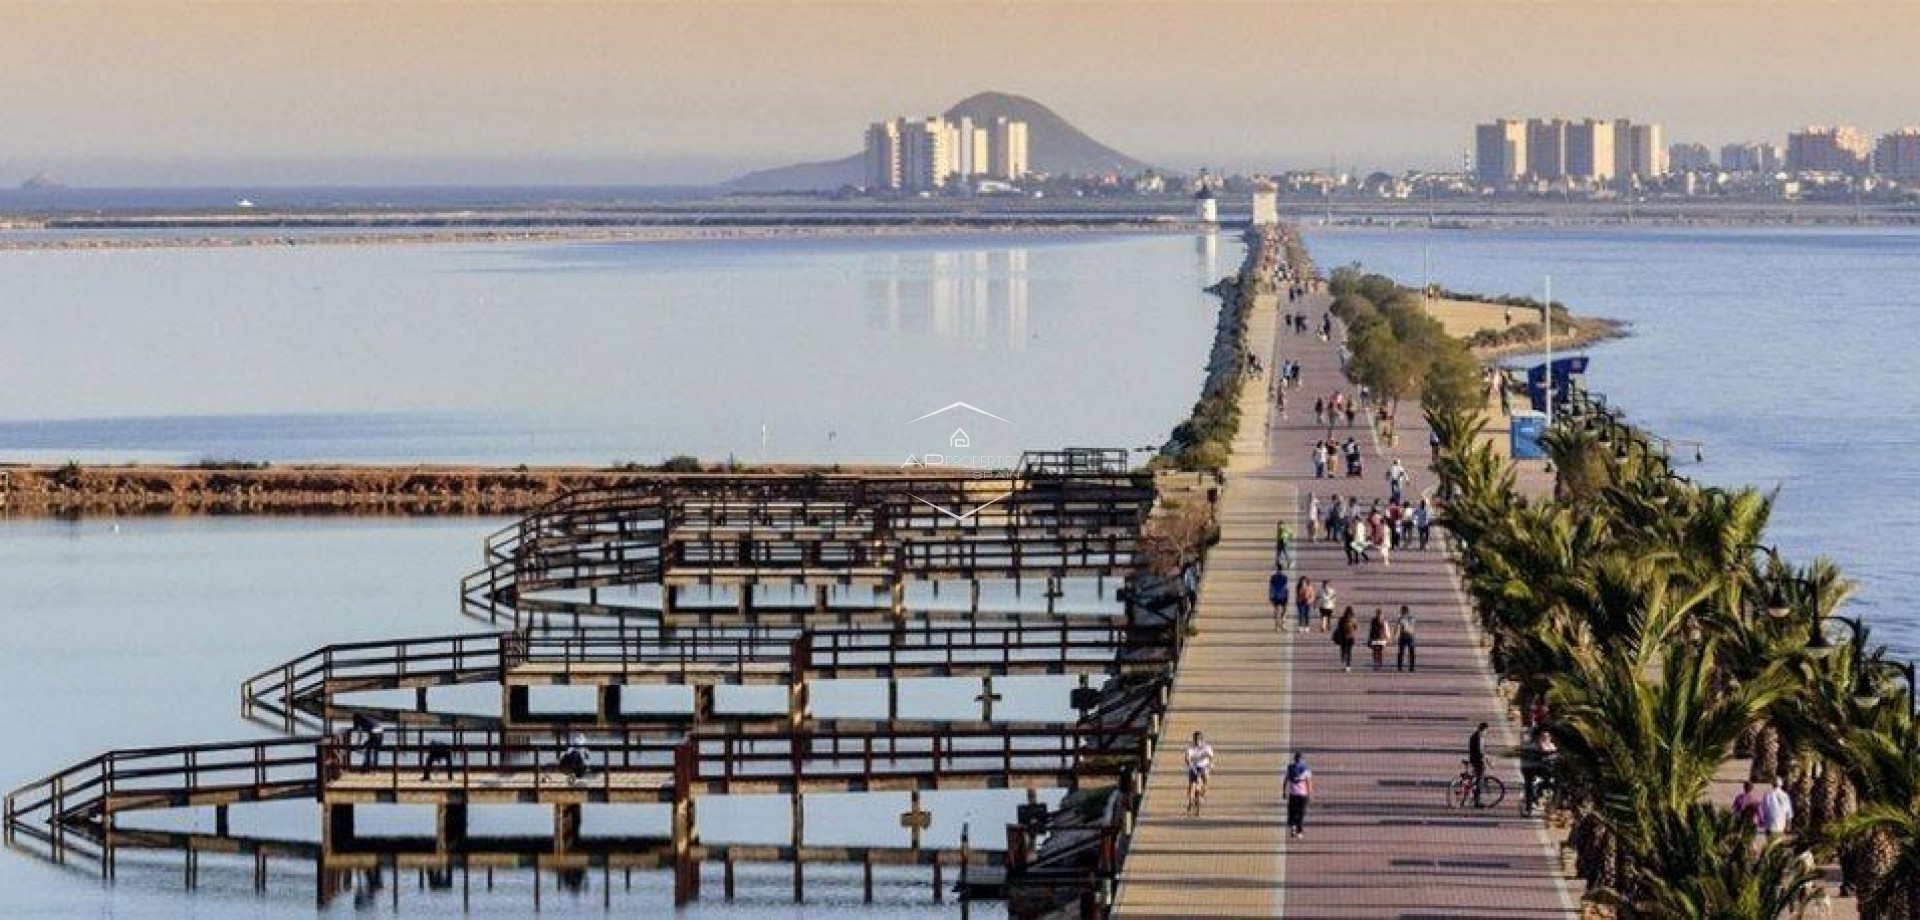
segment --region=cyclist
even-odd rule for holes
[[[1482,721],[1470,737],[1468,748],[1468,765],[1473,777],[1473,800],[1476,808],[1482,807],[1482,794],[1485,784],[1487,765],[1484,744],[1484,734],[1489,727],[1489,723]]]
[[[1185,750],[1185,761],[1187,769],[1188,787],[1187,809],[1189,813],[1198,814],[1203,804],[1214,762],[1214,748],[1204,740],[1202,732],[1196,731],[1192,737],[1192,744]]]

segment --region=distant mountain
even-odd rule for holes
[[[45,170],[38,173],[21,183],[19,187],[23,191],[50,191],[63,189],[67,186],[58,174],[51,170]]]
[[[971,117],[976,124],[989,123],[999,117],[1027,122],[1029,135],[1029,166],[1034,172],[1083,174],[1113,171],[1140,172],[1151,166],[1098,142],[1044,105],[1027,97],[995,92],[983,92],[958,102],[943,114],[949,119]],[[839,159],[793,165],[748,173],[723,184],[727,191],[765,192],[782,191],[828,191],[865,182],[862,153]]]

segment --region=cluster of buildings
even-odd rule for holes
[[[1668,156],[1659,124],[1644,124],[1625,119],[1597,119],[1534,118],[1528,119],[1499,119],[1476,127],[1474,149],[1475,178],[1484,187],[1493,189],[1551,191],[1592,189],[1654,180],[1669,173]]]
[[[1472,179],[1479,190],[1528,193],[1667,191],[1694,194],[1717,187],[1762,185],[1790,197],[1804,186],[1859,184],[1869,188],[1889,183],[1911,187],[1920,177],[1920,127],[1900,128],[1874,140],[1852,126],[1815,126],[1788,133],[1785,146],[1768,142],[1740,142],[1723,145],[1717,153],[1699,142],[1662,146],[1661,127],[1625,119],[1500,119],[1475,126]]]
[[[864,153],[867,192],[937,192],[982,181],[1007,183],[1018,182],[1029,174],[1028,123],[1003,117],[982,124],[966,117],[953,120],[937,116],[922,118],[897,118],[872,124],[866,131]]]

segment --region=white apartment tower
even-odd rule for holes
[[[867,129],[865,143],[865,165],[866,187],[869,192],[899,190],[901,182],[900,121],[875,122]]]
[[[1017,181],[1029,174],[1028,126],[1026,122],[998,116],[989,128],[989,159],[987,173],[995,178],[1010,181]]]
[[[900,189],[907,191],[930,191],[943,188],[956,171],[953,146],[953,131],[944,119],[937,117],[899,121],[900,151]]]

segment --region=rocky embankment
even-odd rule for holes
[[[441,466],[377,467],[325,466],[234,468],[131,466],[70,466],[0,466],[0,513],[10,516],[171,515],[253,514],[272,515],[516,515],[530,510],[573,490],[628,485],[684,474],[652,469],[615,470],[580,467],[497,468]],[[828,471],[817,466],[755,469],[747,472]]]

